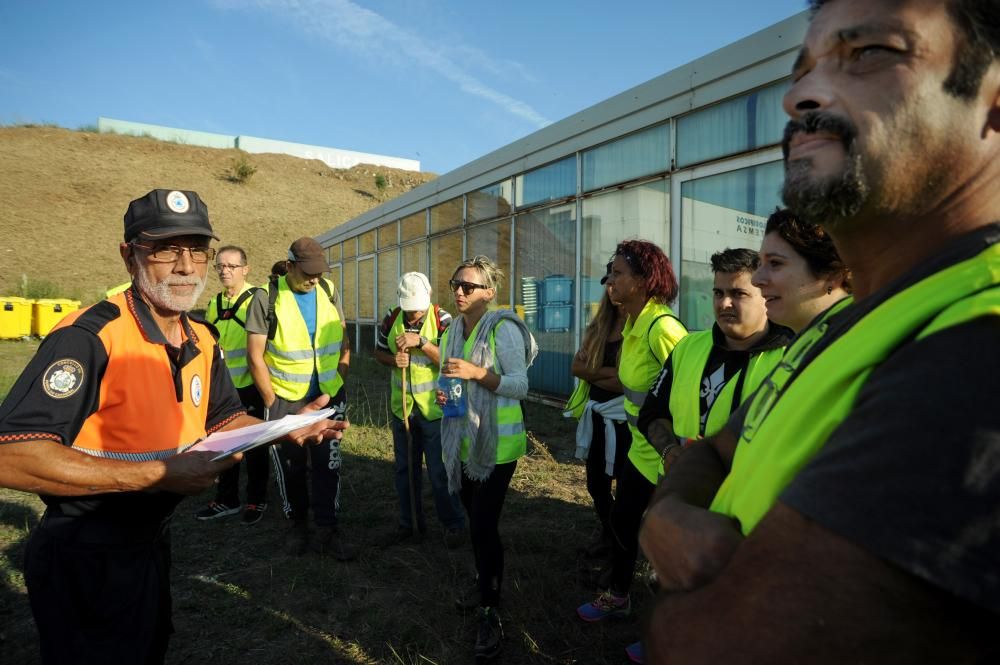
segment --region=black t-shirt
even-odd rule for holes
[[[782,493],[779,500],[812,520],[913,575],[990,610],[1000,612],[1000,316],[984,316],[902,345],[871,373],[848,416]],[[1000,240],[1000,222],[965,235],[908,274],[859,303],[847,307],[829,319],[829,331],[804,357],[802,368],[879,304],[929,275],[974,256]],[[739,436],[749,399],[726,426]]]
[[[607,341],[604,346],[602,362],[602,367],[617,367],[621,347],[623,342],[623,337],[613,341]],[[603,403],[615,398],[623,394],[623,392],[609,390],[592,384],[590,388],[589,397],[592,400]]]
[[[793,336],[792,330],[770,322],[767,335],[752,348],[744,350],[733,350],[728,348],[725,337],[718,325],[713,323],[712,332],[713,345],[703,371],[701,387],[699,395],[700,431],[704,432],[705,421],[715,399],[736,374],[745,371],[752,355],[788,345]],[[637,427],[642,434],[648,438],[648,428],[654,420],[665,418],[673,420],[670,410],[673,374],[673,355],[665,363],[660,373],[654,381],[638,415]],[[740,404],[738,396],[743,390],[738,384],[732,407],[734,411]]]

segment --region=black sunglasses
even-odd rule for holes
[[[453,292],[456,290],[461,289],[462,293],[467,296],[473,293],[477,289],[483,289],[490,288],[484,285],[455,280],[449,280],[449,286]]]

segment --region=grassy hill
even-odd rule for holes
[[[211,221],[223,244],[239,244],[247,249],[251,265],[250,282],[262,283],[274,261],[284,258],[291,240],[304,235],[316,235],[354,217],[380,202],[379,197],[391,198],[433,179],[434,175],[363,164],[348,170],[333,169],[322,162],[275,154],[249,154],[233,149],[223,150],[165,142],[147,138],[28,126],[0,128],[0,295],[20,295],[26,282],[30,291],[79,299],[86,304],[102,298],[105,289],[128,279],[117,249],[122,237],[122,219],[129,201],[157,187],[197,191],[208,205]],[[228,180],[234,160],[244,156],[258,170],[244,185]],[[383,195],[375,187],[375,174],[383,175],[388,183]],[[203,301],[218,289],[213,273]]]

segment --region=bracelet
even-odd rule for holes
[[[683,451],[683,447],[679,444],[671,444],[664,448],[660,457],[661,464],[664,466],[664,475],[672,464]],[[676,454],[672,454],[676,450]]]

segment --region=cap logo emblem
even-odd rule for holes
[[[84,372],[82,365],[74,359],[66,358],[54,362],[44,371],[42,379],[42,387],[46,394],[55,399],[62,399],[70,397],[81,389]]]
[[[189,200],[183,192],[177,191],[175,190],[168,193],[166,197],[166,201],[168,206],[173,212],[181,214],[188,212],[190,207]]]
[[[202,391],[202,383],[199,375],[196,374],[192,377],[190,385],[190,392],[192,401],[195,407],[199,407],[201,403],[203,394]]]

